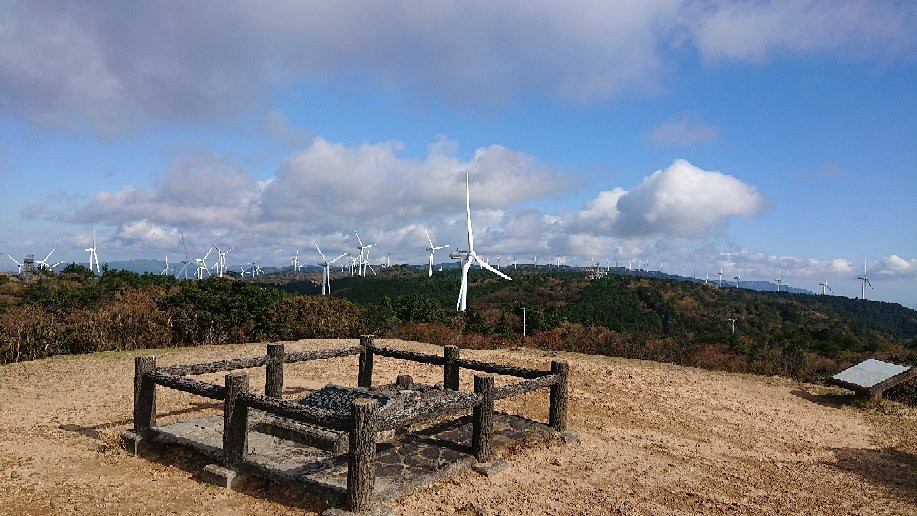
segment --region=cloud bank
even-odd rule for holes
[[[302,80],[324,85],[353,76],[365,77],[377,86],[434,95],[456,102],[499,106],[518,94],[545,96],[574,103],[604,101],[626,92],[641,94],[663,90],[676,56],[696,52],[708,61],[762,61],[778,54],[802,55],[830,52],[846,58],[881,57],[912,59],[917,45],[917,11],[911,2],[852,0],[779,0],[742,2],[657,0],[555,2],[487,1],[425,3],[422,7],[407,1],[367,2],[161,2],[144,3],[12,1],[0,4],[0,112],[47,127],[79,129],[87,126],[108,135],[133,124],[208,121],[244,112],[264,101],[274,89]]]

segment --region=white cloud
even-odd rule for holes
[[[676,121],[669,121],[661,123],[648,133],[647,138],[650,142],[656,145],[671,145],[688,147],[703,143],[709,143],[715,141],[719,134],[719,129],[714,125],[703,122],[693,122],[684,118]]]
[[[893,254],[878,261],[875,265],[873,271],[868,271],[871,277],[879,280],[892,279],[912,279],[917,278],[917,258],[911,259],[906,259]]]
[[[760,60],[781,49],[804,54],[827,51],[856,55],[913,56],[917,31],[913,4],[875,1],[782,0],[730,3],[715,1],[650,0],[557,2],[485,1],[424,3],[423,9],[409,1],[305,3],[290,0],[267,3],[235,2],[138,3],[9,1],[0,6],[0,106],[3,112],[46,126],[76,128],[86,125],[109,135],[131,124],[200,121],[229,117],[265,103],[273,90],[303,80],[327,85],[356,76],[368,78],[374,85],[441,97],[457,103],[500,105],[520,93],[548,96],[574,102],[603,101],[625,92],[657,92],[677,53],[670,49],[680,44],[710,59]]]
[[[917,14],[912,3],[904,2],[865,0],[768,0],[764,1],[715,2],[706,4],[698,10],[695,22],[690,22],[694,43],[703,56],[709,59],[724,59],[762,61],[772,53],[786,51],[801,54],[839,50],[854,56],[873,57],[877,54],[888,54],[907,49],[912,49],[917,38]]]
[[[727,218],[733,216],[756,216],[765,204],[764,198],[754,187],[721,172],[703,170],[684,160],[677,160],[668,168],[655,171],[629,192],[619,188],[602,192],[594,199],[588,202],[583,210],[575,217],[574,230],[579,233],[623,237],[645,237],[658,236],[681,237],[696,237],[705,233],[714,225],[724,223]]]

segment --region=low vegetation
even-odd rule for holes
[[[570,270],[514,271],[512,283],[472,270],[470,308],[464,315],[454,311],[459,271],[444,271],[431,278],[410,267],[392,267],[378,277],[334,279],[332,296],[318,296],[316,280],[268,278],[258,282],[212,278],[201,281],[180,281],[171,277],[109,270],[97,278],[82,266],[72,265],[59,275],[47,274],[26,284],[6,277],[0,284],[0,364],[54,355],[188,345],[321,338],[351,338],[364,333],[476,348],[524,346],[654,360],[715,369],[790,377],[818,381],[863,358],[876,357],[917,366],[917,312],[894,303],[772,292],[760,292],[668,279],[613,275],[590,281],[584,273]],[[895,390],[896,396],[917,402],[917,388],[910,384]],[[735,333],[731,332],[730,318],[737,319]],[[523,311],[527,336],[523,338]]]

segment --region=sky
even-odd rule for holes
[[[0,2],[0,270],[16,270],[11,259],[55,250],[49,261],[87,263],[94,230],[101,262],[169,256],[172,264],[183,258],[182,235],[192,259],[214,245],[233,248],[228,264],[289,265],[297,248],[304,261],[318,261],[313,240],[329,255],[356,251],[356,232],[373,247],[373,261],[389,254],[392,263],[426,263],[426,227],[437,245],[465,248],[464,173],[469,172],[476,251],[490,260],[578,265],[643,263],[674,274],[775,281],[818,292],[826,279],[836,295],[858,297],[864,264],[872,285],[866,297],[917,307],[917,4],[912,1],[834,0],[543,2],[539,1],[171,2]]]

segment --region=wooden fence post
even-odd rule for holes
[[[459,357],[459,350],[458,346],[452,345],[448,345],[443,348],[444,359],[446,361],[443,367],[443,389],[459,391],[459,367],[455,362]]]
[[[494,402],[493,395],[494,377],[489,375],[474,375],[474,393],[482,395],[482,403],[473,409],[472,446],[474,456],[479,463],[487,462],[490,458],[491,452],[491,439],[493,431],[493,410]]]
[[[559,377],[559,381],[550,387],[550,396],[549,425],[557,431],[565,431],[567,427],[568,397],[568,387],[569,365],[566,361],[556,360],[552,360],[551,367],[551,372]]]
[[[134,402],[133,412],[134,426],[135,431],[141,432],[156,426],[156,384],[146,374],[156,369],[156,357],[151,355],[146,357],[135,357]]]
[[[267,348],[266,375],[265,384],[265,396],[277,398],[282,398],[283,384],[284,379],[283,375],[284,363],[284,343],[268,343]]]
[[[372,384],[373,362],[373,354],[372,347],[374,340],[374,335],[361,335],[360,340],[359,371],[358,374],[358,387],[365,388],[370,388]]]
[[[225,376],[226,395],[224,402],[223,461],[225,467],[230,468],[244,461],[247,457],[247,447],[248,407],[238,399],[239,395],[249,391],[249,378],[247,374],[241,373],[233,373]]]
[[[349,510],[355,512],[366,511],[371,507],[375,478],[376,433],[377,429],[378,404],[376,400],[369,398],[360,398],[352,402],[352,424],[349,436],[349,455],[347,485],[347,498]]]

